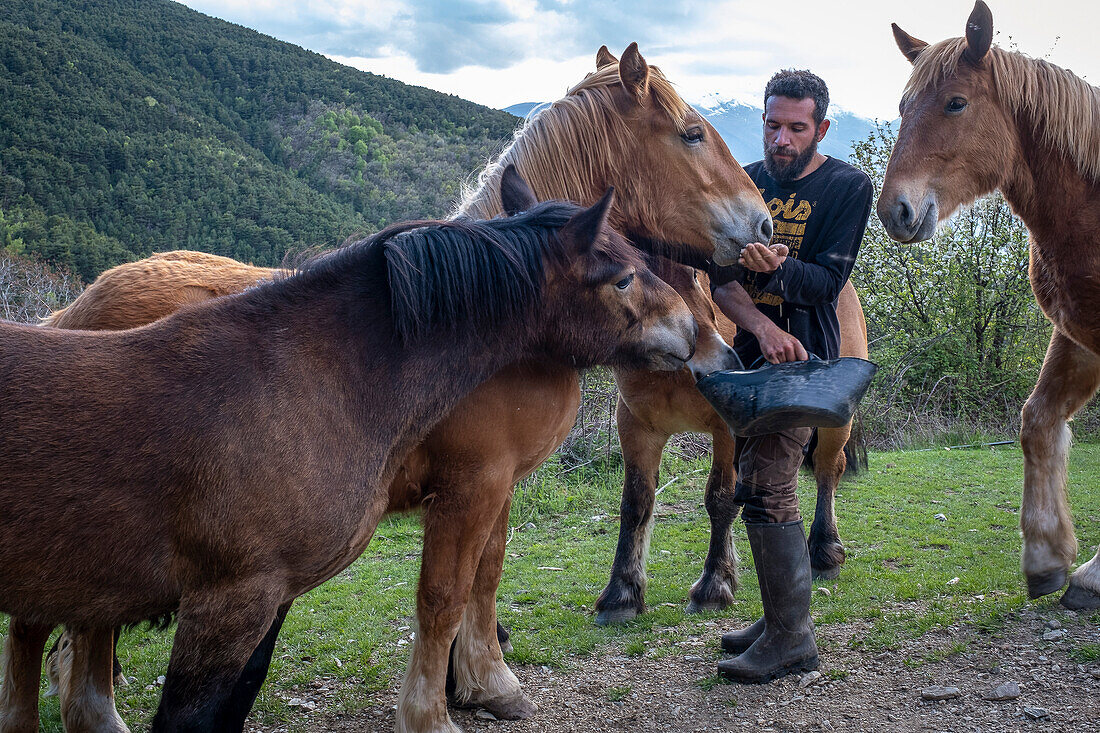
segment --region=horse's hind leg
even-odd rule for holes
[[[121,636],[122,627],[116,627],[114,631],[112,671],[112,678],[115,687],[128,686],[129,682],[125,675],[120,662],[118,658],[117,649]]]
[[[480,471],[459,471],[445,483],[439,480],[432,486],[424,515],[424,542],[417,598],[418,628],[405,678],[398,699],[396,733],[452,733],[459,731],[447,714],[445,689],[449,651],[462,622],[484,548],[498,521],[511,486],[501,490],[480,478],[487,475],[511,476],[513,471],[484,466]],[[466,651],[460,643],[455,650],[456,693],[467,691],[469,664],[462,659]],[[495,643],[495,618],[490,629]],[[480,625],[488,622],[478,619]]]
[[[267,675],[277,638],[292,603],[288,602],[277,609],[275,617],[267,633],[253,652],[219,714],[218,730],[234,731],[243,729],[247,717],[254,704],[260,689]]]
[[[691,588],[687,610],[691,612],[722,609],[732,603],[737,586],[738,560],[731,532],[731,526],[739,511],[739,506],[733,502],[736,471],[734,464],[735,440],[724,430],[713,434],[713,448],[712,465],[705,492],[705,504],[711,523],[710,544],[702,575]]]
[[[1100,608],[1100,547],[1099,545],[1096,554],[1087,562],[1082,565],[1071,575],[1069,586],[1061,599],[1061,603],[1066,607],[1075,610],[1091,610]]]
[[[5,641],[0,667],[4,676],[0,688],[0,733],[36,733],[38,729],[38,699],[42,657],[46,642],[52,630],[53,626],[26,623],[14,617],[9,620],[9,633]]]
[[[482,706],[498,718],[512,720],[529,718],[538,707],[524,695],[518,680],[503,660],[498,640],[496,611],[497,591],[502,573],[507,541],[511,489],[482,552],[468,604],[465,609],[453,649],[454,698],[459,704]]]
[[[1024,406],[1022,414],[1021,441],[1024,457],[1024,483],[1020,523],[1023,534],[1022,566],[1027,580],[1029,596],[1033,598],[1055,592],[1064,585],[1069,568],[1076,559],[1077,545],[1066,494],[1067,456],[1072,436],[1066,421],[1092,396],[1100,382],[1100,358],[1075,343],[1055,328],[1037,384]],[[1082,567],[1074,577],[1074,588],[1065,595],[1068,602],[1087,606],[1090,598],[1100,598],[1100,580],[1095,560]]]
[[[66,628],[55,640],[45,657],[45,672],[48,683],[48,687],[43,696],[48,698],[58,696],[60,687],[60,667],[62,658],[71,642],[71,632]]]
[[[814,518],[809,532],[808,541],[812,575],[814,579],[832,580],[837,577],[846,558],[844,547],[838,533],[835,511],[835,497],[839,482],[846,469],[846,459],[844,448],[851,433],[851,423],[839,428],[818,428],[817,444],[813,457],[813,470],[817,486],[817,498]]]
[[[617,424],[625,465],[625,478],[621,504],[619,537],[609,583],[598,597],[595,606],[597,612],[596,623],[600,625],[623,622],[633,618],[645,610],[644,596],[646,587],[646,561],[652,529],[654,505],[661,455],[669,436],[653,430],[639,421],[620,398],[617,405]]]
[[[271,628],[281,601],[281,583],[253,577],[248,582],[214,588],[203,588],[187,593],[181,601],[176,632],[160,704],[152,724],[152,732],[213,730],[226,731],[241,730],[240,723],[233,727],[222,717],[240,679],[253,654]]]
[[[68,733],[128,733],[128,729],[116,710],[113,683],[114,642],[115,632],[110,628],[79,628],[68,630],[70,644],[57,653],[58,681],[62,723]]]

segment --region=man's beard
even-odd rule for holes
[[[765,146],[764,165],[765,170],[776,182],[786,184],[799,178],[814,156],[817,151],[817,141],[813,140],[807,149],[794,158],[788,161],[783,161],[772,157],[778,152],[778,148]]]

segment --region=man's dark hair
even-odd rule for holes
[[[820,125],[827,113],[829,102],[829,94],[825,82],[818,76],[807,70],[788,69],[777,72],[768,83],[765,89],[764,96],[765,107],[769,98],[773,96],[784,96],[797,99],[813,98],[815,106],[813,116],[816,125]]]

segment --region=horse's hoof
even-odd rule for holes
[[[1055,592],[1059,590],[1066,584],[1067,576],[1066,570],[1062,569],[1057,569],[1046,573],[1027,576],[1028,595],[1030,599],[1035,599]]]
[[[1090,590],[1074,584],[1071,582],[1066,591],[1060,599],[1060,603],[1067,608],[1076,611],[1085,611],[1100,608],[1100,595]]]
[[[503,720],[521,720],[529,718],[538,710],[538,706],[520,691],[516,691],[515,695],[481,702],[478,704],[491,713],[497,718]]]
[[[724,604],[720,604],[715,602],[706,602],[700,603],[690,599],[685,609],[687,613],[694,614],[710,611],[716,611],[725,608]]]
[[[697,600],[694,598],[690,598],[686,608],[687,612],[693,614],[709,611],[719,611],[728,607],[733,601],[732,594],[727,593],[720,595],[716,598],[711,598],[703,600]]]
[[[629,608],[609,609],[603,610],[598,613],[594,622],[599,626],[604,626],[627,622],[637,617],[639,613],[635,608]]]
[[[823,568],[811,568],[812,572],[812,580],[816,581],[820,580],[829,581],[837,579],[840,576],[841,566],[833,566],[835,567]]]

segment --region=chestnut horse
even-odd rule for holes
[[[736,476],[734,441],[723,421],[693,386],[698,372],[659,373],[619,368],[614,371],[619,393],[616,415],[625,468],[619,537],[609,582],[595,603],[598,625],[628,620],[645,611],[646,566],[661,456],[671,435],[688,430],[712,435],[712,465],[706,486],[704,503],[711,523],[710,545],[701,576],[689,592],[688,611],[722,609],[732,602],[737,583],[737,557],[730,530],[739,508],[732,501]],[[835,499],[837,487],[846,470],[856,471],[861,467],[858,455],[849,462],[851,423],[842,428],[817,430],[808,458],[818,485],[815,514],[808,537],[813,577],[827,580],[837,577],[846,557],[836,524]],[[841,327],[840,355],[867,358],[867,331],[863,311],[851,282],[844,285],[838,300],[838,315]],[[704,276],[702,288],[697,281],[693,291],[694,303],[678,288],[697,316],[704,311],[717,317],[719,337],[731,342],[737,327],[715,308]],[[604,47],[597,56],[597,69],[619,63]],[[676,249],[665,242],[663,250]]]
[[[595,602],[598,625],[626,621],[645,611],[646,566],[662,451],[673,434],[688,431],[712,435],[712,465],[705,489],[704,503],[711,523],[710,545],[701,576],[690,590],[688,611],[722,609],[732,602],[736,588],[738,560],[730,531],[739,509],[732,501],[735,480],[734,441],[725,423],[695,388],[698,370],[662,373],[620,367],[613,370],[619,391],[616,415],[625,467],[619,538],[609,583]],[[837,487],[846,470],[859,470],[858,456],[850,460],[847,455],[852,423],[843,427],[818,430],[807,457],[815,475],[817,494],[815,513],[808,538],[813,577],[825,579],[836,578],[846,557],[838,532],[834,507]],[[842,290],[837,304],[841,330],[840,355],[867,358],[867,331],[863,311],[854,289],[849,282]],[[736,326],[713,307],[704,273],[696,285],[698,305],[686,298],[698,321],[700,312],[715,314],[720,338],[732,342]]]
[[[979,0],[967,22],[965,36],[930,45],[893,26],[898,46],[914,67],[901,101],[902,122],[887,170],[877,212],[891,237],[904,243],[930,239],[938,223],[980,195],[999,189],[1030,232],[1030,278],[1038,303],[1054,327],[1037,385],[1022,409],[1021,443],[1025,460],[1021,518],[1023,540],[1022,567],[1032,599],[1062,589],[1078,551],[1066,490],[1068,449],[1072,438],[1067,422],[1100,387],[1100,91],[1061,67],[992,46],[993,24],[989,8]],[[1100,608],[1100,551],[1073,573],[1061,602],[1070,609]]]
[[[463,396],[506,364],[533,357],[570,364],[623,363],[678,369],[693,353],[696,324],[683,302],[606,223],[612,193],[588,210],[565,202],[536,203],[516,175],[503,177],[504,198],[524,214],[486,222],[411,222],[317,259],[293,275],[236,295],[192,305],[143,329],[89,333],[0,323],[0,504],[0,610],[31,623],[102,629],[176,613],[178,625],[154,730],[241,729],[264,677],[279,628],[293,599],[339,572],[359,556],[383,513],[421,502],[418,491],[390,491],[402,459]],[[418,606],[419,634],[398,706],[398,731],[452,730],[443,693],[449,648],[465,612],[484,546],[504,498],[473,494],[469,503],[434,499],[427,510],[421,586],[434,590]],[[14,688],[39,681],[35,664],[34,673],[7,680]],[[28,727],[9,712],[8,729]]]

